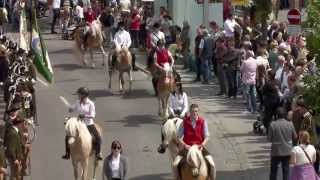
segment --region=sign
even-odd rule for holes
[[[301,25],[294,25],[290,24],[289,26],[288,24],[288,34],[291,35],[297,35],[301,33],[302,32]]]
[[[288,11],[288,13],[287,17],[290,24],[297,25],[301,23],[301,14],[299,10],[297,9],[292,9]]]

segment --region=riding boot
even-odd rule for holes
[[[95,126],[96,125],[88,125],[87,127],[90,133],[94,140],[94,147],[96,155],[97,160],[101,160],[104,158],[102,158],[100,153],[101,151],[101,138]]]
[[[216,175],[215,164],[211,155],[207,155],[206,157],[205,155],[205,159],[208,165],[209,177],[210,180],[214,180],[216,179]]]
[[[87,47],[86,46],[86,42],[88,37],[88,33],[85,33],[83,41],[83,48],[85,51]]]
[[[70,159],[70,148],[68,142],[69,138],[67,135],[65,138],[65,152],[66,154],[62,156],[62,158],[68,160],[66,159]]]
[[[158,91],[157,87],[158,79],[156,78],[152,78],[152,82],[155,93],[155,96],[158,96]]]

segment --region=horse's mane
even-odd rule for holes
[[[196,167],[199,168],[199,174],[205,176],[207,176],[207,172],[208,174],[206,163],[203,156],[201,151],[199,149],[197,145],[192,145],[194,146],[191,146],[188,152],[187,156],[187,160],[188,164],[192,164]]]
[[[84,122],[77,120],[79,119],[75,117],[71,117],[67,122],[65,128],[66,126],[66,130],[68,134],[69,135],[75,137],[77,136],[77,132],[81,141],[83,149],[89,151],[86,153],[90,153],[91,149],[91,145],[92,139],[91,135]]]
[[[170,141],[177,136],[177,127],[180,127],[181,123],[182,125],[182,120],[179,118],[175,118],[171,119],[168,119],[164,125],[163,126],[163,131],[162,129],[165,139],[165,140]],[[177,121],[175,124],[175,120]]]

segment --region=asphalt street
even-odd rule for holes
[[[140,71],[134,73],[133,92],[128,95],[120,95],[118,89],[118,83],[114,75],[112,93],[107,89],[107,79],[104,68],[101,64],[102,60],[100,52],[95,54],[96,69],[83,67],[78,59],[73,55],[73,41],[61,40],[61,36],[48,34],[47,28],[43,28],[45,38],[54,72],[54,83],[49,85],[39,80],[36,85],[37,95],[38,119],[40,125],[37,129],[37,138],[32,147],[32,175],[25,179],[42,180],[73,180],[73,173],[71,161],[62,160],[61,157],[64,153],[64,118],[69,115],[67,111],[66,101],[72,104],[77,98],[75,92],[79,86],[87,86],[91,91],[91,98],[95,101],[97,114],[96,121],[103,129],[103,157],[107,156],[110,152],[110,144],[115,139],[119,140],[123,146],[124,153],[129,159],[129,171],[128,178],[132,180],[163,180],[172,179],[168,154],[158,154],[156,150],[160,140],[160,131],[161,121],[157,114],[157,100],[153,95],[150,76]],[[264,136],[256,136],[251,133],[251,124],[255,118],[245,116],[240,113],[244,108],[244,103],[213,96],[218,88],[214,85],[206,86],[198,84],[185,84],[185,89],[190,96],[189,100],[200,104],[202,114],[208,121],[211,137],[207,147],[213,155],[218,169],[217,175],[219,180],[268,180],[269,146]],[[101,163],[97,170],[97,179],[102,179]],[[138,56],[137,62],[143,67],[144,57]],[[42,20],[42,25],[47,26],[46,20]]]

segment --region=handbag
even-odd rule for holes
[[[309,156],[303,147],[299,146],[303,151],[305,155],[309,161],[309,162],[313,167],[313,164],[310,157]],[[320,178],[318,174],[316,172],[314,168],[312,168],[314,172],[316,179],[316,180]]]

